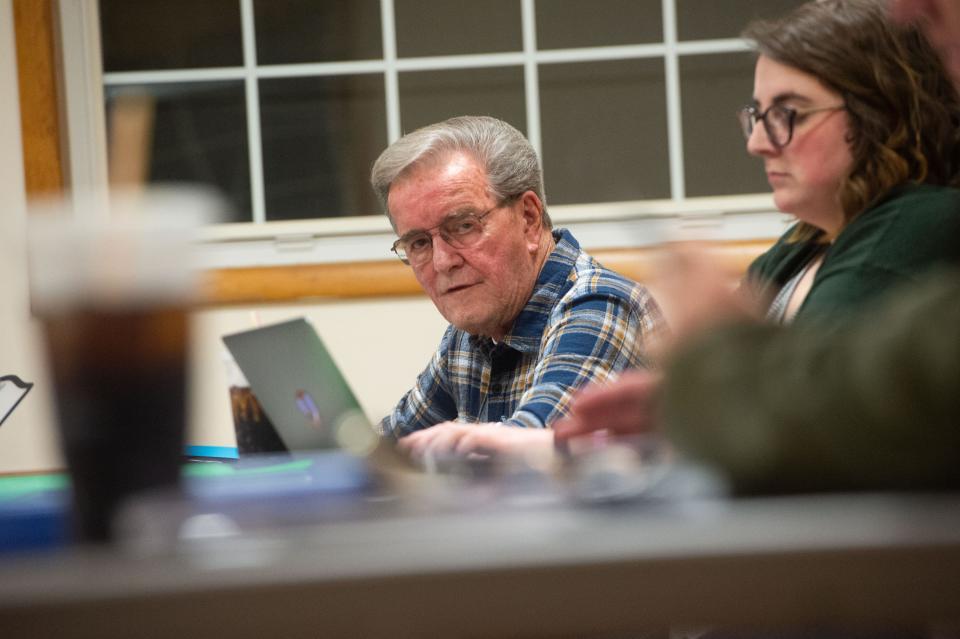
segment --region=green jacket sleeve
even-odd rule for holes
[[[960,276],[953,274],[933,279],[860,314],[829,322],[822,320],[788,328],[759,325],[732,325],[711,332],[677,353],[667,370],[662,405],[665,430],[682,450],[727,472],[737,492],[750,493],[864,489],[923,489],[960,487]]]

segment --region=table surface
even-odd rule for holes
[[[739,500],[700,499],[587,506],[537,499],[473,500],[477,507],[412,511],[384,508],[376,516],[336,518],[321,523],[256,527],[237,533],[225,516],[209,513],[194,518],[192,539],[171,549],[74,550],[7,558],[0,562],[0,628],[5,636],[280,637],[351,636],[603,636],[658,628],[712,625],[880,624],[960,621],[960,494],[936,495],[849,495]]]

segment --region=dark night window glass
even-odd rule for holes
[[[660,0],[550,0],[536,3],[537,46],[541,49],[549,49],[623,45],[656,42],[662,41],[662,17]]]
[[[676,0],[677,27],[679,40],[695,40],[721,38],[737,38],[751,20],[757,18],[778,18],[804,2],[806,0]]]
[[[257,52],[258,64],[278,64],[374,59],[382,58],[382,46],[380,4],[377,0],[254,0]]]
[[[233,66],[242,66],[243,58],[239,0],[100,0],[99,9],[100,14],[103,66],[105,72]]]
[[[522,51],[521,9],[519,0],[395,0],[394,7],[398,57],[410,57],[515,51]]]
[[[399,77],[401,118],[404,131],[408,132],[425,125],[460,115],[488,115],[503,119],[522,131],[526,130],[523,67],[491,68],[413,72],[401,73]]]
[[[737,110],[749,102],[752,95],[754,56],[750,53],[684,56],[680,58],[681,91],[686,190],[688,196],[701,196],[767,192],[769,188],[765,180],[761,162],[747,154],[744,139],[735,117]]]
[[[229,201],[234,218],[226,221],[251,221],[248,144],[243,83],[219,82],[160,84],[112,89],[107,92],[107,113],[116,101],[135,92],[153,115],[148,156],[148,183],[188,182],[214,187]]]
[[[664,74],[662,59],[542,65],[539,70],[542,122],[543,160],[548,203],[559,204],[618,201],[670,197]]]
[[[543,160],[549,201],[555,205],[670,197],[670,176],[663,58],[655,58],[538,65],[538,80]],[[378,74],[259,79],[261,146],[266,220],[279,220],[379,213],[379,207],[368,184],[369,167],[387,143],[384,77]],[[145,179],[149,182],[192,182],[213,186],[227,197],[239,222],[252,220],[250,162],[245,84],[239,79],[106,87],[108,115],[121,94],[136,90],[146,96],[148,132]],[[104,72],[242,67],[241,0],[99,0]],[[761,167],[747,155],[733,113],[751,96],[753,56],[747,52],[680,56],[681,110],[686,195],[704,196],[768,191]],[[381,0],[251,0],[257,64],[268,65],[383,59]],[[462,55],[523,51],[521,0],[393,0],[398,57]],[[398,76],[401,126],[404,132],[456,115],[485,114],[502,118],[526,133],[525,70],[520,65],[449,70],[404,70]],[[534,5],[538,47],[543,50],[662,42],[661,0],[540,0]],[[674,0],[680,41],[737,37],[751,19],[779,17],[804,0]]]
[[[382,75],[366,75],[262,80],[260,84],[261,124],[267,220],[276,220],[372,214],[379,214],[379,207],[368,181],[370,166],[387,144],[384,87]]]

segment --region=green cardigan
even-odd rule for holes
[[[852,310],[894,286],[917,281],[917,277],[932,267],[960,263],[960,190],[930,185],[906,185],[893,190],[885,198],[850,222],[827,249],[824,260],[815,277],[810,290],[796,316],[797,320]],[[754,261],[748,269],[748,278],[764,297],[772,300],[781,287],[823,249],[824,245],[818,238],[802,242],[788,242],[792,227],[774,246]]]

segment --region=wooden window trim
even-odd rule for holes
[[[347,299],[412,296],[423,294],[410,269],[397,260],[329,264],[221,269],[206,272],[201,303],[215,305],[281,303],[309,300]],[[612,269],[636,281],[646,281],[650,279],[656,257],[657,248],[628,248],[590,251],[600,262]],[[748,264],[771,245],[772,240],[721,241],[713,245],[719,260],[726,266],[739,272],[744,272]]]
[[[61,193],[65,185],[61,149],[61,128],[59,119],[55,29],[53,0],[14,0],[13,5],[24,166],[26,192],[29,197]]]

